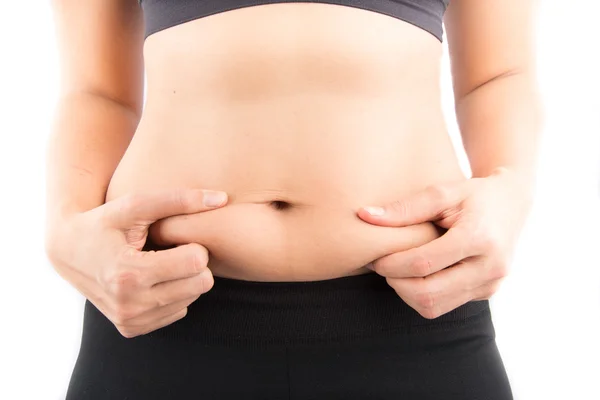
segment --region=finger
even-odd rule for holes
[[[172,216],[157,221],[149,226],[148,235],[152,242],[160,246],[165,246],[178,245],[191,242],[198,242],[202,243],[204,237],[214,229],[213,219],[207,218],[208,214],[204,213],[196,213],[196,214]]]
[[[181,242],[173,238],[173,231],[182,236],[184,235],[179,231],[169,229],[175,225],[180,225],[186,228],[186,231],[190,229],[196,230],[198,228],[193,224],[186,223],[178,224],[178,220],[186,216],[172,216],[157,221],[149,226],[148,231],[148,238],[155,244],[159,246],[168,246],[182,244]]]
[[[140,334],[146,334],[172,324],[177,321],[184,318],[187,314],[188,310],[187,306],[177,312],[158,321],[154,324],[151,325]]]
[[[210,271],[207,267],[201,274],[187,278],[160,283],[152,287],[148,294],[149,300],[156,307],[160,307],[180,301],[185,299],[203,294],[210,290],[214,284],[214,279]]]
[[[178,312],[182,309],[188,306],[200,297],[200,295],[196,295],[191,297],[154,309],[147,311],[136,317],[126,321],[128,327],[143,327],[154,323]]]
[[[391,278],[399,278],[424,277],[437,272],[466,258],[478,255],[472,240],[469,238],[472,236],[467,229],[461,226],[455,226],[438,238],[432,241],[420,246],[379,258],[372,263],[374,271],[383,276]]]
[[[466,186],[468,181],[457,183],[438,184],[430,186],[425,189],[401,199],[388,204],[382,207],[374,206],[363,207],[358,212],[358,216],[367,222],[378,225],[385,226],[403,226],[441,219],[443,213],[460,203],[465,198]]]
[[[490,281],[490,275],[481,258],[473,261],[459,263],[427,277],[419,278],[387,279],[388,284],[396,291],[403,300],[423,316],[430,319],[438,317],[457,308],[478,296],[480,287]]]
[[[187,307],[180,310],[175,313],[165,317],[143,328],[135,327],[129,327],[117,325],[116,326],[119,331],[123,336],[127,338],[131,338],[149,333],[161,328],[169,325],[185,317],[188,311]]]
[[[487,300],[491,298],[499,289],[504,278],[502,278],[492,281],[481,286],[475,290],[475,295],[473,300]]]
[[[134,266],[141,271],[140,276],[141,284],[148,287],[172,280],[184,279],[198,275],[207,270],[208,258],[208,250],[199,244],[195,243],[187,244],[164,250],[142,252],[136,251],[125,253],[125,257],[131,257],[124,263]]]
[[[205,211],[225,205],[228,195],[224,192],[194,189],[165,189],[129,194],[107,202],[102,206],[105,220],[113,226],[122,229],[128,229],[140,224],[147,225],[160,219],[175,215],[194,213]]]

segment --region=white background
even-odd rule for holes
[[[600,39],[598,35],[600,4],[595,0],[540,0],[538,31],[539,78],[546,116],[535,204],[521,239],[510,275],[492,301],[498,344],[511,380],[516,400],[600,400],[600,358],[600,199]],[[49,0],[3,2],[0,16],[0,188],[1,238],[0,313],[0,399],[62,399],[77,355],[81,332],[83,298],[57,275],[47,261],[43,249],[44,189],[44,168],[45,146],[57,91],[57,60]],[[454,140],[458,142],[449,89],[449,76],[446,72],[444,79],[446,111]]]

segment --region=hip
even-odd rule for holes
[[[129,339],[122,337],[107,319],[90,303],[86,302],[81,350],[72,375],[67,399],[99,399],[108,392],[120,398],[196,398],[200,394],[207,399],[249,398],[264,399],[296,398],[301,399],[395,399],[400,397],[425,400],[450,399],[473,400],[477,399],[512,400],[511,389],[495,340],[495,333],[488,301],[473,301],[435,319],[425,319],[407,305],[379,275],[372,273],[315,282],[260,282],[216,278],[214,287],[192,304],[185,318],[149,334]]]

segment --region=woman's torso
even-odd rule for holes
[[[147,85],[145,109],[134,138],[112,178],[106,196],[107,201],[132,191],[183,186],[227,191],[230,201],[224,208],[163,222],[159,235],[175,242],[198,242],[210,251],[209,266],[216,276],[265,281],[326,279],[369,272],[364,266],[376,258],[431,241],[440,235],[431,222],[403,228],[380,227],[363,222],[355,215],[360,206],[385,204],[436,183],[464,178],[446,130],[440,102],[439,73],[442,45],[431,33],[395,18],[362,9],[326,4],[304,3],[277,3],[232,10],[178,25],[147,37],[144,50]]]

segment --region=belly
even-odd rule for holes
[[[440,236],[431,222],[399,228],[373,226],[355,216],[359,206],[387,204],[437,182],[464,179],[446,131],[439,99],[439,75],[440,43],[427,32],[391,17],[348,7],[309,3],[285,3],[250,7],[222,13],[173,27],[149,37],[146,43],[147,99],[142,119],[131,143],[114,174],[107,191],[107,201],[133,191],[155,188],[189,187],[222,190],[229,194],[229,204],[219,210],[164,219],[152,225],[148,239],[168,245],[196,242],[205,246],[210,252],[209,266],[215,275],[247,280],[318,280],[369,272],[364,266],[381,256],[415,247]]]

